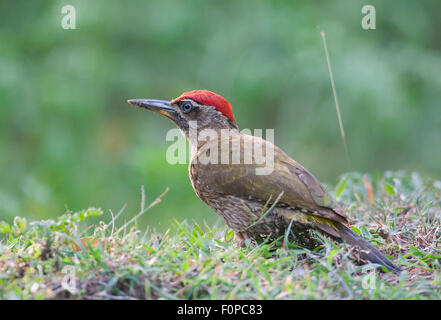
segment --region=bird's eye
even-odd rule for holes
[[[193,110],[194,106],[190,102],[186,101],[188,102],[183,102],[180,106],[181,110],[183,113],[187,113]]]

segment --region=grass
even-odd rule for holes
[[[134,220],[118,228],[118,214],[105,215],[101,209],[91,208],[76,213],[68,212],[54,220],[27,222],[24,218],[16,217],[12,226],[0,221],[0,299],[397,299],[441,299],[441,285],[441,182],[422,179],[417,173],[387,172],[382,175],[364,175],[353,173],[344,175],[333,191],[337,201],[347,210],[352,228],[377,246],[405,270],[399,274],[383,272],[370,265],[358,265],[350,259],[351,250],[343,244],[337,244],[318,234],[313,233],[318,246],[306,248],[282,239],[272,242],[248,243],[246,248],[240,249],[235,246],[232,231],[224,226],[214,228],[186,222],[175,222],[175,227],[165,232],[159,232],[151,228],[140,230]],[[140,214],[152,210],[160,213],[161,207],[152,208],[162,200],[163,194],[147,208],[143,196]],[[103,221],[92,225],[97,216]]]

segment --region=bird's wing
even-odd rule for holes
[[[245,199],[251,198],[266,202],[271,198],[270,203],[275,201],[280,194],[282,194],[278,204],[301,209],[306,209],[310,214],[345,223],[347,218],[342,209],[337,205],[321,183],[311,173],[273,144],[260,138],[241,134],[239,144],[237,138],[230,138],[230,147],[226,151],[219,142],[213,141],[204,145],[192,161],[193,173],[198,177],[192,177],[201,181],[213,191],[218,193],[239,196]],[[251,148],[255,150],[261,150],[261,157],[257,156],[258,152],[254,153],[250,164],[246,164],[247,155]],[[222,152],[228,154],[229,164],[222,164]],[[240,154],[240,164],[233,164],[234,154]],[[268,168],[268,174],[257,174],[256,169]],[[217,157],[217,164],[212,161],[207,162],[208,156]],[[271,148],[275,154],[271,160]],[[271,164],[272,159],[274,165],[271,171]],[[200,166],[199,170],[195,170],[195,166]],[[261,148],[254,143],[261,143]],[[265,157],[267,162],[263,164]]]

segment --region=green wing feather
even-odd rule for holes
[[[202,170],[193,170],[208,187],[215,188],[214,192],[256,199],[266,202],[270,197],[273,201],[284,191],[278,204],[307,210],[310,214],[341,222],[346,222],[346,215],[333,200],[325,188],[309,171],[292,159],[276,146],[265,140],[248,135],[241,135],[240,148],[240,164],[210,164],[192,163],[191,166],[207,166]],[[250,164],[244,164],[244,154],[253,145],[254,139],[260,139],[263,146],[263,157],[267,148],[274,148],[274,169],[269,175],[256,175],[256,169],[265,167],[265,164],[259,164],[254,161]],[[207,143],[199,150],[199,156],[217,144],[219,163],[221,158],[221,144],[216,142]],[[232,159],[232,153],[238,149],[232,144],[228,150],[230,159]]]

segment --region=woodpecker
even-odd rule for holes
[[[313,228],[338,241],[343,241],[354,247],[358,251],[362,261],[369,262],[384,266],[389,270],[397,272],[401,270],[371,244],[346,226],[348,222],[346,214],[332,198],[320,181],[301,165],[272,143],[259,137],[245,134],[240,131],[235,119],[230,103],[220,95],[207,90],[195,90],[184,93],[170,101],[150,99],[131,99],[127,103],[159,113],[173,121],[189,141],[191,148],[191,160],[189,164],[189,176],[194,190],[198,197],[224,219],[227,225],[234,230],[237,243],[242,247],[246,239],[256,239],[264,235],[282,236],[289,227],[294,233]],[[253,157],[248,162],[244,161],[247,155],[256,151],[256,144],[263,154],[269,150],[273,152],[273,168],[266,174],[257,174],[256,169],[263,168],[264,164]],[[215,134],[203,139],[191,137],[194,126],[198,132],[208,131]],[[219,160],[226,149],[228,161],[206,161],[216,150],[220,151],[212,159]],[[239,154],[239,163],[233,163],[234,151]],[[227,140],[229,148],[221,149]]]

